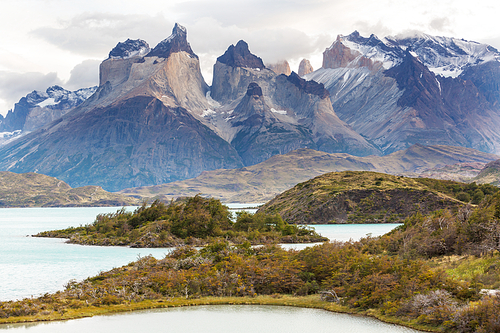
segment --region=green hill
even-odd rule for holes
[[[470,201],[477,203],[487,194],[495,193],[499,189],[491,185],[481,185],[460,183],[452,181],[439,180],[424,178],[409,178],[373,172],[347,171],[341,172],[328,173],[297,185],[291,189],[284,192],[260,208],[258,212],[273,213],[279,213],[288,223],[305,224],[348,223],[378,223],[401,222],[407,217],[418,212],[424,214],[446,208],[453,210]]]
[[[0,172],[0,207],[59,207],[82,206],[127,206],[140,204],[140,199],[120,194],[112,193],[105,191],[100,186],[88,186],[72,188],[66,183],[53,177],[35,173],[29,173],[19,174],[11,172]]]

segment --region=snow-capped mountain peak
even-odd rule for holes
[[[167,58],[170,54],[183,51],[188,53],[191,57],[198,58],[198,56],[192,50],[190,45],[187,40],[187,29],[183,26],[177,23],[176,23],[172,31],[171,35],[159,43],[147,56],[150,57],[156,56],[162,58]]]
[[[131,58],[135,56],[144,56],[151,51],[148,43],[144,41],[139,39],[135,40],[128,39],[124,42],[119,42],[113,50],[109,54],[109,58],[116,59],[126,59]]]
[[[384,69],[388,69],[400,63],[405,51],[387,44],[386,39],[382,40],[373,34],[368,38],[364,38],[356,31],[347,36],[339,36],[336,40],[345,46],[360,53],[364,57],[370,59],[375,62],[381,62]]]
[[[325,52],[325,56],[330,56],[333,51],[341,45],[351,50],[351,60],[358,66],[363,66],[366,62],[360,62],[356,57],[381,63],[383,68],[387,70],[401,63],[406,51],[416,57],[434,73],[447,77],[458,77],[467,67],[481,64],[490,61],[500,61],[500,53],[494,48],[489,45],[457,38],[432,36],[419,32],[414,32],[380,39],[373,34],[367,38],[363,37],[356,31],[346,36],[339,35],[336,40]]]

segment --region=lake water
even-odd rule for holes
[[[26,237],[42,231],[66,228],[71,226],[75,227],[93,222],[97,214],[115,212],[118,208],[6,208],[0,209],[0,300],[5,301],[25,298],[63,289],[65,284],[72,279],[81,280],[107,270],[127,264],[135,260],[140,256],[152,255],[156,258],[162,259],[171,249],[166,248],[154,249],[139,249],[124,247],[103,247],[66,244],[64,239],[58,239]],[[376,225],[318,225],[314,226],[319,233],[330,239],[345,240],[352,239],[356,240],[369,234],[375,236],[383,234],[394,228],[397,224],[378,224]],[[308,244],[288,244],[283,247],[300,249],[312,245]]]
[[[162,332],[177,333],[192,332],[215,333],[235,332],[242,333],[302,333],[306,332],[323,333],[339,332],[348,333],[414,333],[418,331],[399,326],[384,323],[374,319],[357,316],[327,312],[323,310],[276,306],[219,305],[215,306],[205,306],[152,310],[106,316],[99,316],[63,322],[28,324],[0,325],[0,330],[7,329],[11,332],[52,333],[70,332],[75,333],[101,333],[116,332],[125,333],[148,332]]]

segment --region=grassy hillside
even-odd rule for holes
[[[284,155],[275,155],[268,160],[259,164],[239,169],[208,171],[193,179],[154,186],[134,188],[124,190],[120,193],[139,195],[144,197],[168,199],[180,196],[192,196],[199,193],[203,195],[219,199],[224,202],[266,202],[275,196],[299,183],[328,172],[352,170],[381,172],[390,174],[418,176],[418,174],[429,170],[459,163],[487,163],[497,159],[497,155],[489,154],[466,148],[446,146],[428,146],[415,145],[407,149],[383,157],[377,156],[358,157],[345,154],[333,154],[307,149],[300,149]],[[451,172],[446,172],[449,177]]]
[[[487,164],[481,171],[473,180],[479,183],[485,183],[500,186],[500,159],[495,161],[494,161]]]
[[[260,208],[259,212],[278,213],[289,223],[306,224],[345,223],[377,223],[400,222],[409,216],[418,212],[424,214],[446,208],[453,210],[472,200],[475,204],[483,199],[485,194],[491,194],[498,191],[496,187],[489,185],[466,184],[457,182],[422,178],[409,178],[373,172],[351,171],[328,173],[297,185],[291,189],[284,192]]]
[[[0,207],[57,207],[80,206],[123,206],[136,205],[140,204],[140,200],[132,197],[121,194],[107,192],[98,186],[88,186],[76,188],[72,188],[66,183],[53,177],[35,173],[18,174],[10,172],[0,172]]]

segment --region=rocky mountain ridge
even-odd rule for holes
[[[339,37],[324,53],[323,68],[314,71],[306,60],[301,62],[302,77],[293,72],[288,75],[287,61],[281,62],[282,68],[268,69],[261,58],[251,53],[247,43],[241,40],[235,45],[231,45],[215,62],[212,87],[207,85],[201,73],[199,59],[187,40],[187,29],[176,23],[171,35],[152,48],[143,40],[129,40],[117,44],[100,66],[99,87],[90,97],[55,120],[21,138],[13,140],[0,149],[0,169],[18,172],[35,171],[58,177],[75,186],[92,183],[113,191],[133,186],[152,185],[195,177],[203,171],[254,165],[278,154],[284,154],[300,148],[309,148],[329,153],[347,153],[358,156],[389,154],[414,145],[452,145],[475,148],[488,152],[498,152],[500,133],[496,130],[500,122],[500,95],[495,79],[499,68],[495,49],[458,40],[421,37],[415,39],[362,37],[357,33]],[[461,71],[457,76],[436,76],[437,68],[442,72]],[[440,56],[431,57],[434,51]]]
[[[42,127],[47,124],[61,117],[72,109],[81,104],[87,99],[96,91],[97,87],[85,88],[74,91],[69,91],[57,85],[48,88],[44,91],[33,91],[21,99],[15,104],[14,109],[9,111],[5,117],[0,114],[0,131],[3,135],[0,138],[0,144],[2,144],[2,138],[9,139],[16,136],[19,136]]]
[[[323,67],[305,76],[306,79],[323,83],[330,93],[333,108],[341,119],[379,148],[385,154],[406,148],[416,143],[428,145],[435,144],[455,145],[479,149],[486,152],[498,153],[500,149],[500,135],[497,129],[500,125],[499,89],[497,83],[500,78],[500,53],[488,45],[451,38],[433,37],[426,35],[380,39],[373,35],[366,39],[355,32],[347,36],[341,36],[323,53]]]

